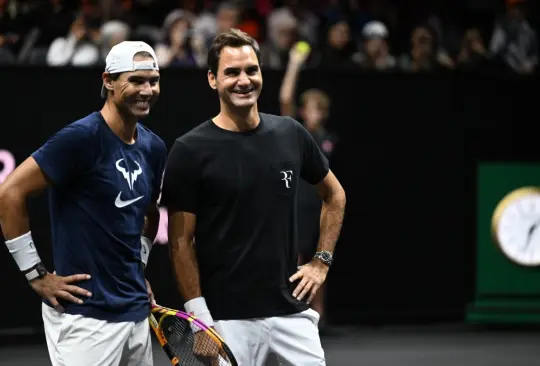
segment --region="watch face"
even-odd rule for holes
[[[329,263],[331,260],[331,255],[327,252],[320,252],[319,254],[318,252],[318,257],[324,262]]]
[[[36,267],[36,268],[38,272],[41,275],[39,276],[43,276],[47,274],[47,270],[45,266],[41,263]]]
[[[501,201],[495,210],[492,221],[493,236],[500,249],[509,259],[518,264],[526,266],[536,266],[540,265],[540,189],[525,187],[512,192]]]

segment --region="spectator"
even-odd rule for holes
[[[358,67],[358,65],[355,61],[358,57],[357,48],[350,34],[350,28],[347,22],[343,18],[333,23],[329,24],[326,40],[321,46],[319,61],[319,66],[324,68],[339,69],[348,69]]]
[[[350,19],[351,33],[353,39],[359,38],[365,25],[372,20],[372,16],[369,14],[368,5],[366,2],[359,0],[350,0],[345,2],[338,0],[328,0],[322,12],[322,18],[327,22],[333,23],[341,19],[346,16]]]
[[[164,42],[156,45],[156,54],[160,67],[193,67],[197,65],[192,53],[191,44],[191,25],[194,18],[192,14],[181,9],[177,9],[169,13],[164,22],[163,29],[165,36]]]
[[[237,2],[239,12],[238,21],[237,25],[234,27],[246,33],[252,37],[258,42],[262,42],[263,32],[263,19],[257,11],[255,4],[249,2],[241,1]]]
[[[54,40],[49,48],[47,55],[47,63],[51,66],[90,66],[94,65],[100,61],[100,53],[98,48],[100,37],[100,23],[98,18],[89,16],[79,15],[72,24],[69,32],[67,36],[58,38]]]
[[[453,67],[454,63],[448,56],[445,51],[439,48],[430,29],[425,26],[418,26],[413,30],[411,38],[411,48],[409,53],[402,55],[399,62],[399,66],[402,70],[411,72],[439,70],[445,68],[449,68]]]
[[[240,17],[241,9],[232,1],[221,2],[216,11],[216,14],[206,11],[201,14],[194,22],[193,27],[196,33],[206,36],[206,46],[209,47],[212,41],[215,36],[232,28],[236,28],[238,26]]]
[[[120,21],[116,20],[112,20],[107,22],[102,25],[100,32],[100,54],[100,62],[104,63],[107,55],[112,47],[121,42],[129,40],[131,31],[130,27],[127,23]]]
[[[526,0],[507,0],[507,11],[505,17],[498,21],[495,26],[491,40],[490,47],[490,51],[494,58],[503,62],[506,66],[519,73],[526,74],[533,73],[538,61],[538,47],[536,35],[526,18]]]
[[[479,30],[475,28],[472,28],[467,30],[463,38],[461,47],[458,56],[457,55],[458,68],[464,70],[477,70],[485,66],[488,60],[488,53],[485,47],[484,42],[480,34]]]
[[[298,37],[314,45],[318,44],[318,35],[319,19],[307,8],[312,3],[310,1],[302,0],[284,0],[284,6],[276,9],[269,14],[268,19],[268,24],[275,22],[274,18],[283,19],[287,17],[292,17],[296,19],[296,25]]]
[[[201,68],[205,68],[207,65],[208,48],[207,46],[206,39],[207,39],[205,34],[201,32],[193,31],[191,35],[190,44],[192,51],[192,55],[194,60],[197,67]]]
[[[225,0],[80,0],[76,1],[56,0],[0,0],[0,63],[64,66],[70,65],[85,66],[103,62],[103,53],[120,40],[128,38],[142,40],[158,49],[161,66],[205,67],[209,45],[216,35],[233,27],[243,30],[255,38],[261,45],[262,67],[280,70],[287,66],[291,45],[300,40],[308,42],[312,48],[310,56],[303,66],[339,69],[392,70],[397,68],[407,72],[460,68],[474,71],[484,66],[497,66],[524,74],[534,73],[538,62],[538,49],[535,19],[526,16],[537,3],[526,0],[506,0],[506,13],[493,25],[494,7],[482,0],[473,5],[453,4],[450,13],[444,5],[436,2],[427,8],[417,2],[402,4],[393,0]],[[178,19],[178,11],[189,14],[188,18]],[[171,40],[177,42],[178,51],[172,51]],[[164,29],[166,17],[174,20]],[[98,19],[106,23],[101,30]],[[492,31],[491,39],[486,35]]]
[[[290,50],[292,46],[298,39],[298,21],[290,12],[281,12],[273,14],[269,19],[268,24],[268,39],[261,47],[261,53],[262,65],[265,67],[275,69],[283,69],[287,64]]]
[[[359,55],[358,60],[359,65],[364,69],[379,70],[390,70],[396,67],[396,60],[389,52],[388,42],[387,44],[388,32],[387,27],[382,22],[376,21],[372,21],[367,23],[363,29],[362,34],[364,40],[363,47],[363,52]]]
[[[16,16],[14,12],[10,11],[6,0],[0,0],[0,64],[9,64],[17,62],[15,54],[20,37],[20,36],[16,30]]]

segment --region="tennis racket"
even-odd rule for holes
[[[238,364],[229,348],[221,337],[213,328],[209,327],[201,321],[195,317],[182,311],[167,308],[157,305],[152,305],[151,313],[149,316],[149,321],[152,329],[160,344],[171,361],[172,365],[207,366],[237,366]],[[192,325],[201,330],[195,333],[192,329]]]

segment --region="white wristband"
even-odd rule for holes
[[[141,261],[143,262],[144,266],[145,267],[146,267],[150,253],[152,249],[153,244],[151,240],[146,237],[142,236],[141,237]]]
[[[209,327],[211,327],[215,324],[206,303],[205,299],[202,297],[197,297],[185,303],[184,306],[186,312],[194,316],[200,320]],[[200,328],[192,323],[190,323],[193,333],[197,332],[201,330]]]
[[[31,268],[37,264],[41,262],[41,260],[38,254],[34,244],[33,239],[29,231],[28,233],[13,239],[6,241],[5,243],[7,247],[21,271],[25,271]]]

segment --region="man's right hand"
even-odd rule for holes
[[[90,279],[90,275],[86,274],[79,274],[63,277],[49,272],[45,277],[32,280],[30,284],[36,293],[48,301],[58,312],[63,312],[64,308],[60,305],[57,299],[60,298],[75,303],[82,304],[84,301],[73,295],[85,296],[89,297],[93,295],[90,292],[72,284],[74,283]]]

